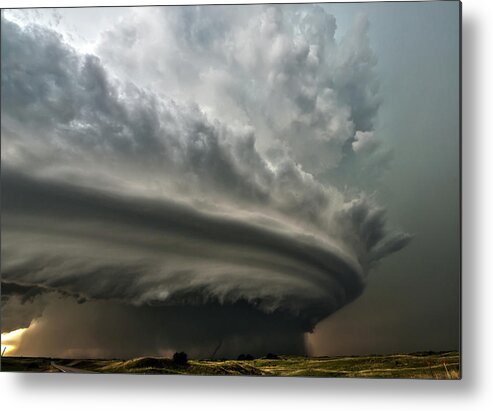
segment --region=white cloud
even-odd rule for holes
[[[148,9],[139,10],[103,35],[98,51],[104,63],[122,77],[154,90],[184,100],[191,99],[206,108],[211,117],[230,123],[239,123],[256,129],[258,149],[265,155],[273,151],[286,150],[306,171],[318,173],[338,166],[343,156],[343,145],[353,139],[356,131],[368,131],[372,129],[375,115],[379,105],[378,84],[374,70],[376,59],[369,45],[367,19],[361,15],[339,43],[334,38],[336,27],[335,18],[318,6],[301,6],[199,7]],[[132,41],[128,41],[129,26],[132,28]]]
[[[353,151],[357,153],[365,152],[370,153],[374,151],[379,145],[379,141],[375,137],[373,132],[366,132],[356,131],[355,138],[352,144]]]

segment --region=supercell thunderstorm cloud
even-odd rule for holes
[[[195,357],[234,356],[244,352],[260,355],[267,352],[304,353],[304,335],[323,319],[362,294],[369,271],[381,259],[405,246],[411,237],[388,226],[384,209],[376,204],[374,196],[353,188],[329,183],[323,177],[349,164],[355,175],[390,153],[379,141],[373,125],[381,101],[374,69],[377,61],[368,41],[369,24],[365,16],[357,16],[350,29],[336,40],[336,19],[318,6],[283,7],[253,6],[132,8],[102,30],[88,51],[55,24],[32,24],[20,12],[2,15],[2,137],[2,226],[2,333],[27,327],[16,352],[26,355],[126,357],[140,355],[158,355],[183,350]]]

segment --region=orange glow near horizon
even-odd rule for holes
[[[14,353],[18,346],[21,338],[24,333],[28,328],[20,328],[7,333],[1,333],[1,351],[3,356],[7,356]]]

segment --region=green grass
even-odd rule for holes
[[[57,368],[51,367],[51,360],[60,365],[102,373],[165,374],[206,375],[243,375],[288,376],[339,377],[374,378],[407,378],[430,379],[460,379],[460,364],[458,352],[443,352],[441,353],[420,353],[385,355],[342,357],[311,357],[281,356],[277,359],[234,360],[191,360],[185,365],[180,365],[167,358],[145,357],[126,360],[93,360],[89,359],[79,360],[19,357],[2,357],[1,364],[2,371],[40,372],[58,372]]]

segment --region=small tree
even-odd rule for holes
[[[184,352],[175,352],[173,356],[173,362],[180,365],[186,365],[188,361],[188,358],[186,353]]]

